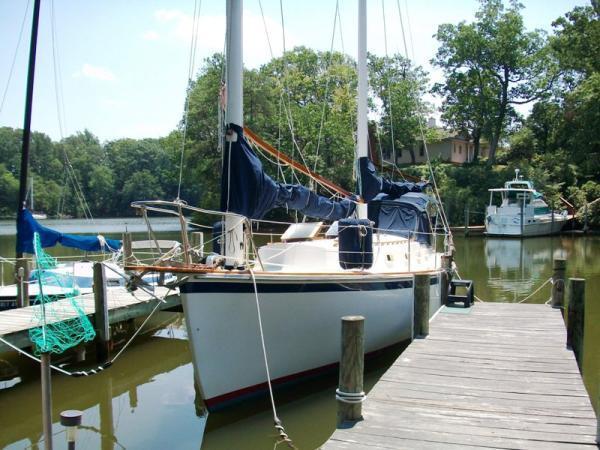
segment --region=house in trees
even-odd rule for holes
[[[434,133],[428,133],[436,135],[436,137],[427,142],[427,149],[431,160],[438,159],[442,161],[460,165],[466,163],[472,162],[474,157],[474,144],[470,138],[464,134],[451,131],[436,127],[434,118],[429,120],[428,127],[436,129]],[[424,142],[419,138],[414,145],[412,149],[395,149],[395,158],[396,165],[405,165],[426,163],[427,159]],[[489,143],[484,140],[480,140],[479,158],[487,158],[489,154]],[[383,158],[391,163],[394,159],[394,155],[391,149],[383,149]]]

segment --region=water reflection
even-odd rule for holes
[[[106,371],[90,377],[73,378],[52,372],[52,391],[55,441],[60,449],[64,441],[63,430],[58,421],[60,412],[67,409],[78,409],[83,411],[83,427],[78,436],[78,447],[107,449],[120,448],[200,448],[207,416],[202,416],[202,408],[195,407],[196,392],[194,388],[192,367],[185,333],[180,330],[172,331],[168,329],[157,335],[140,339],[133,345]],[[0,421],[2,428],[0,435],[0,447],[13,449],[44,447],[41,433],[41,404],[39,384],[39,367],[36,362],[18,357],[13,363],[18,366],[21,382],[0,392]]]
[[[484,242],[484,252],[488,275],[487,280],[488,286],[494,293],[493,301],[520,301],[536,289],[547,280],[546,274],[552,271],[552,264],[553,258],[565,258],[567,253],[553,238],[543,237],[542,238],[512,239],[486,238]]]

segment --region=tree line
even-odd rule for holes
[[[429,88],[426,71],[399,55],[384,57],[369,54],[370,102],[374,150],[379,155],[391,154],[391,149],[414,149],[424,128],[419,119],[433,112],[432,107],[421,99],[428,90],[442,99],[442,119],[448,128],[472,138],[477,151],[482,140],[489,142],[490,155],[487,161],[476,161],[461,168],[434,161],[434,167],[443,198],[454,211],[450,219],[462,220],[461,204],[482,212],[487,188],[500,186],[517,166],[554,200],[565,196],[580,206],[600,196],[600,169],[598,140],[600,79],[598,74],[600,33],[597,0],[585,7],[577,7],[555,21],[551,35],[538,30],[528,31],[523,24],[522,6],[515,1],[482,0],[473,23],[441,24],[436,35],[440,45],[431,63],[443,69],[444,81]],[[95,216],[119,216],[131,214],[130,201],[146,199],[180,199],[215,210],[219,203],[223,114],[220,108],[224,69],[224,55],[217,54],[207,60],[188,88],[187,113],[176,130],[160,139],[120,139],[101,143],[88,129],[56,142],[41,133],[33,133],[30,166],[35,188],[35,209],[76,217],[84,214],[83,198]],[[356,75],[356,61],[340,52],[322,52],[300,46],[254,70],[244,70],[244,123],[280,150],[350,190],[355,190],[353,176]],[[12,215],[16,204],[21,138],[21,130],[0,127],[0,215]],[[269,174],[280,181],[308,183],[288,167],[266,164]],[[518,113],[517,105],[532,103],[531,114],[525,118]],[[424,168],[408,167],[406,172],[428,176]],[[425,127],[426,139],[435,139],[436,131]],[[183,166],[181,189],[179,185],[179,166]]]

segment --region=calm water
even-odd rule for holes
[[[72,378],[53,373],[54,449],[66,448],[64,431],[58,422],[59,412],[66,409],[79,409],[83,411],[83,426],[78,435],[77,449],[200,449],[272,449],[277,441],[268,400],[262,400],[220,413],[206,414],[193,381],[193,370],[183,318],[180,314],[161,313],[157,318],[167,325],[154,334],[138,338],[108,370],[98,375],[84,378]],[[553,256],[565,256],[568,261],[567,276],[587,278],[586,290],[588,297],[600,290],[600,260],[593,256],[600,254],[600,237],[565,237],[518,240],[500,240],[477,237],[466,239],[456,237],[456,259],[461,277],[475,279],[477,296],[486,301],[520,301],[551,276]],[[1,355],[0,366],[9,364],[19,370],[19,374],[0,383],[0,448],[21,449],[44,447],[41,436],[41,412],[38,364],[23,357]],[[277,411],[289,435],[300,449],[315,449],[335,430],[335,397],[336,373],[315,382],[299,386],[276,394]],[[596,399],[600,358],[597,344],[600,340],[600,331],[597,326],[600,315],[600,305],[595,296],[595,302],[588,302],[586,327],[593,332],[587,335],[584,369],[586,383]],[[366,381],[367,388],[373,385],[397,353],[393,352],[372,362]],[[14,237],[0,235],[0,255],[12,257]],[[549,298],[550,289],[548,285],[529,301],[544,303]],[[102,233],[118,237],[120,223]],[[166,233],[165,238],[177,237]]]

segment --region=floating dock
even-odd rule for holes
[[[370,391],[362,409],[363,419],[344,429],[337,429],[321,449],[473,449],[477,448],[528,449],[596,449],[597,420],[572,351],[566,348],[566,329],[560,310],[544,305],[496,303],[477,303],[473,308],[443,307],[431,322],[428,338],[414,340]]]
[[[109,324],[114,324],[149,315],[159,301],[157,297],[166,300],[159,306],[160,310],[172,309],[180,306],[181,302],[178,290],[171,290],[165,287],[156,287],[152,295],[141,289],[130,292],[124,289],[106,289]],[[39,326],[38,318],[40,314],[38,305],[0,311],[0,336],[19,348],[26,348],[32,346],[29,336],[29,329]],[[78,296],[79,303],[85,312],[92,320],[95,313],[95,306],[94,293]],[[65,307],[64,311],[70,311],[58,319],[63,321],[76,318],[77,314],[71,308]],[[0,340],[0,353],[13,350]],[[70,302],[66,298],[56,302]]]

